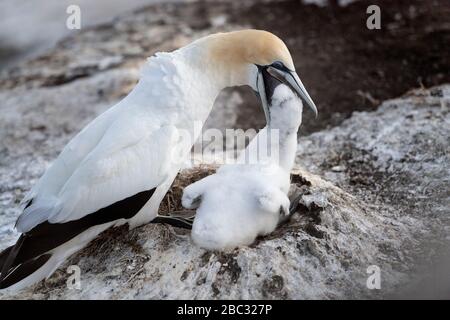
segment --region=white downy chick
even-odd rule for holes
[[[288,87],[273,79],[266,87],[266,92],[270,91],[269,124],[260,131],[241,155],[236,164],[228,164],[221,167],[216,173],[194,183],[185,188],[182,199],[183,207],[190,209],[197,209],[191,235],[195,244],[203,248],[211,250],[228,250],[244,245],[249,245],[254,242],[257,236],[266,235],[274,231],[281,219],[289,214],[290,201],[287,195],[290,184],[290,173],[295,159],[297,143],[297,134],[302,118],[302,102]],[[273,153],[261,153],[261,146],[267,146]]]

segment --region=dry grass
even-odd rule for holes
[[[205,177],[215,173],[217,166],[211,165],[201,165],[194,168],[182,170],[177,176],[169,190],[165,196],[160,206],[159,210],[159,214],[163,215],[167,215],[167,213],[171,212],[184,210],[181,204],[181,198],[185,187]]]

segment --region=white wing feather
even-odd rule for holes
[[[23,216],[18,222],[17,226],[19,230],[28,230],[41,222],[47,220],[51,223],[60,223],[75,220],[125,198],[142,191],[152,189],[162,182],[168,173],[172,150],[167,147],[176,145],[177,130],[173,125],[150,129],[152,124],[140,118],[127,119],[122,118],[110,127],[96,147],[90,152],[76,169],[52,201],[48,197],[42,205],[37,204],[32,206],[29,215],[25,209]],[[124,126],[133,131],[122,135],[119,134]],[[49,211],[49,204],[52,208]]]
[[[18,231],[27,232],[35,226],[47,220],[52,223],[60,223],[75,220],[137,193],[157,186],[178,167],[170,161],[171,157],[175,157],[189,151],[190,146],[178,139],[178,130],[173,124],[172,114],[185,107],[181,102],[184,101],[177,79],[178,69],[183,67],[168,54],[161,54],[151,59],[143,69],[149,76],[143,76],[137,85],[127,97],[109,110],[98,117],[77,135],[63,150],[59,156],[23,201],[33,200],[32,204],[23,211],[16,224]]]
[[[78,219],[89,213],[94,212],[115,202],[136,194],[139,192],[157,187],[169,174],[167,165],[170,161],[170,151],[166,146],[173,146],[176,131],[176,127],[162,127],[143,139],[137,140],[111,152],[104,152],[94,150],[92,156],[88,157],[65,184],[58,197],[61,204],[59,212],[48,217],[49,222],[54,223],[65,222]]]
[[[111,123],[112,119],[119,110],[119,103],[99,116],[74,137],[64,148],[58,157],[51,165],[44,174],[25,197],[22,202],[27,202],[37,196],[40,198],[48,198],[55,197],[61,188],[87,154],[92,151],[101,139]]]

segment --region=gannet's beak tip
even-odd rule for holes
[[[313,110],[315,118],[316,120],[318,117],[318,112],[317,108],[314,103],[313,103],[311,107],[312,111]]]
[[[292,90],[297,93],[297,94],[308,106],[312,110],[314,114],[316,119],[318,118],[318,112],[317,108],[315,104],[309,95],[301,80],[296,72],[288,69],[280,70],[273,67],[269,67],[268,70],[269,73],[276,78],[281,82],[291,87]]]
[[[295,71],[291,73],[292,77],[295,80],[294,83],[291,83],[294,89],[303,100],[313,112],[316,120],[318,117],[318,110],[314,102],[308,93],[302,82],[296,72]]]

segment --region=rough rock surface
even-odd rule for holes
[[[124,228],[110,230],[73,258],[51,278],[15,296],[2,297],[46,299],[111,298],[131,299],[150,298],[204,299],[209,298],[328,298],[344,298],[383,297],[395,294],[415,277],[418,257],[435,260],[440,249],[446,249],[450,238],[449,185],[450,85],[429,90],[417,90],[404,97],[386,102],[375,112],[357,113],[339,127],[302,138],[299,143],[298,167],[293,173],[293,185],[303,194],[300,207],[292,220],[267,237],[259,239],[254,245],[223,253],[207,252],[192,245],[187,232],[160,225],[146,225],[131,231]],[[82,270],[81,290],[68,289],[66,285],[67,274],[63,271],[71,264],[77,264]],[[366,268],[371,265],[378,265],[382,271],[382,290],[368,291]],[[192,170],[209,171],[204,167],[183,172],[179,179],[192,176]],[[434,250],[429,250],[431,242]]]

